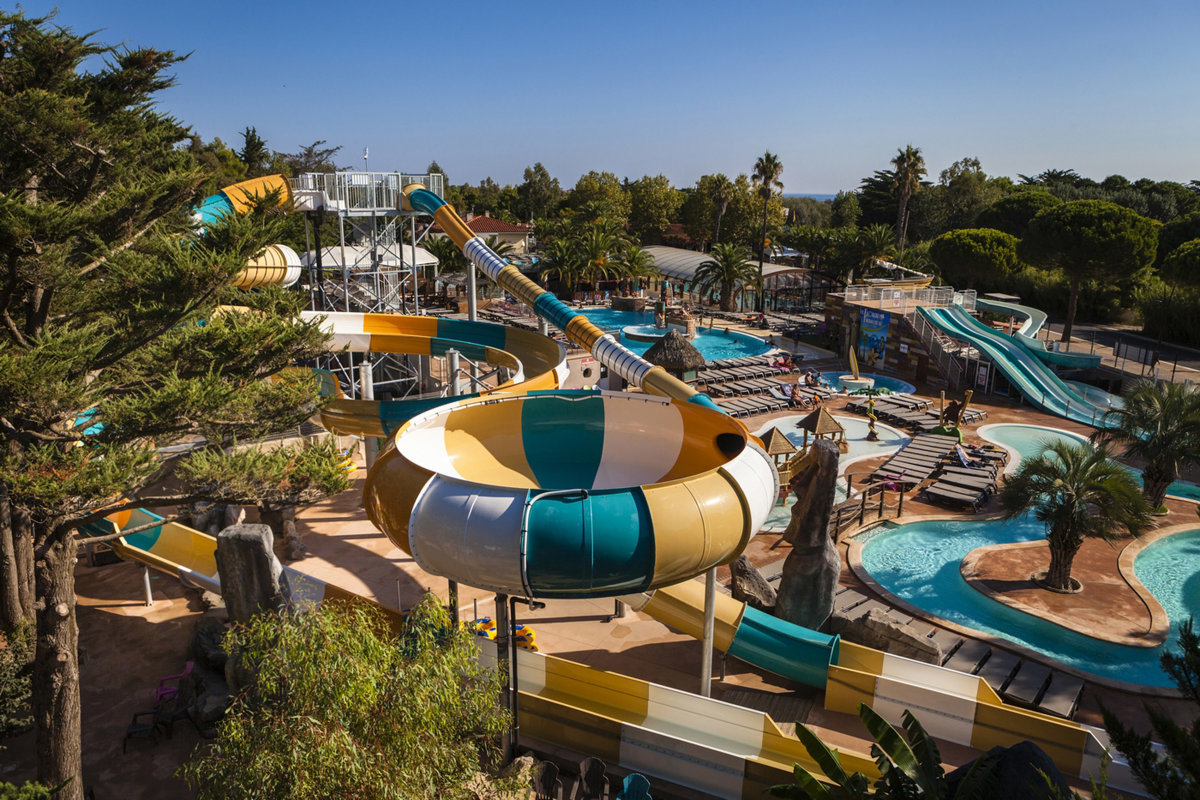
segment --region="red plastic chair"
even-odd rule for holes
[[[195,662],[189,661],[186,664],[185,670],[181,673],[160,678],[155,698],[155,703],[157,704],[163,701],[175,699],[179,696],[183,682],[189,678]],[[176,685],[169,685],[174,681]]]

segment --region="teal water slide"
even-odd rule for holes
[[[1029,346],[1020,339],[1003,334],[974,318],[959,306],[943,308],[920,308],[920,313],[933,325],[948,336],[971,345],[987,356],[1010,383],[1020,391],[1031,404],[1049,413],[1089,425],[1100,424],[1110,407],[1107,393],[1089,391],[1087,396],[1057,376]]]
[[[1046,313],[1036,308],[987,298],[981,298],[976,301],[976,309],[1021,319],[1021,323],[1011,336],[1038,358],[1047,363],[1071,368],[1088,369],[1098,366],[1101,360],[1099,355],[1055,351],[1047,349],[1045,343],[1037,338],[1038,333],[1046,323],[1047,317]]]

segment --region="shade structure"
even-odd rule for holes
[[[666,334],[647,350],[643,357],[652,364],[656,364],[673,373],[680,373],[698,369],[706,363],[705,358],[686,337],[677,330],[672,328]]]

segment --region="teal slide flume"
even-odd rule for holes
[[[988,357],[999,371],[1033,405],[1049,413],[1089,425],[1100,424],[1109,409],[1108,405],[1094,403],[1059,378],[1050,368],[1018,341],[977,320],[958,306],[946,308],[921,308],[920,313],[936,327],[950,337],[972,345]]]
[[[1015,341],[1041,360],[1051,364],[1080,369],[1089,369],[1098,366],[1101,360],[1098,355],[1048,350],[1044,342],[1036,338],[1037,334],[1046,323],[1047,315],[1038,309],[1013,303],[981,298],[976,301],[976,309],[1001,314],[1007,314],[1011,317],[1020,318],[1022,322],[1012,336]]]

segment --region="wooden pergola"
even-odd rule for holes
[[[798,423],[796,427],[805,431],[800,451],[807,452],[809,445],[809,435],[812,434],[813,440],[820,439],[828,439],[836,443],[841,453],[847,453],[849,444],[845,441],[845,429],[838,423],[824,406],[820,406]]]

